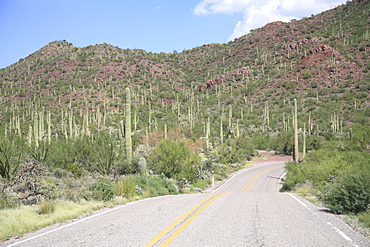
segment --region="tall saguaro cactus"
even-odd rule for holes
[[[210,130],[210,121],[209,116],[206,124],[206,150],[208,153],[210,149],[209,146]]]
[[[126,101],[125,124],[125,128],[126,146],[126,157],[129,162],[133,161],[132,160],[132,148],[131,129],[131,100],[130,89],[128,88],[125,89],[126,93]]]
[[[293,159],[297,164],[299,160],[298,151],[298,129],[297,112],[297,99],[294,99],[294,146],[293,155]]]

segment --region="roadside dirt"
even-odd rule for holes
[[[259,151],[259,157],[257,157],[251,160],[252,163],[269,162],[284,162],[293,161],[292,157],[291,156],[281,155],[275,155],[275,152],[273,151]]]

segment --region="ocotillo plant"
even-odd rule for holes
[[[131,129],[131,100],[130,89],[128,88],[125,89],[126,93],[126,110],[125,119],[126,117],[125,128],[126,146],[126,157],[129,162],[133,161],[132,160],[132,148]]]

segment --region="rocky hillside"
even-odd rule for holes
[[[63,109],[80,114],[81,120],[84,113],[101,111],[107,116],[112,113],[111,124],[117,128],[124,109],[124,89],[128,87],[132,89],[134,110],[137,115],[136,130],[144,133],[146,128],[162,128],[165,122],[172,128],[189,125],[191,129],[198,124],[197,136],[204,136],[203,127],[209,116],[215,125],[221,115],[226,120],[226,111],[230,104],[233,108],[232,116],[238,118],[245,128],[252,129],[257,126],[266,125],[271,114],[271,121],[268,125],[272,132],[281,130],[290,124],[291,102],[292,98],[298,98],[303,118],[308,118],[307,112],[312,112],[312,117],[318,125],[324,124],[329,129],[335,115],[340,118],[343,126],[351,126],[354,122],[364,124],[369,122],[370,65],[369,61],[370,41],[369,31],[370,21],[370,1],[356,0],[320,14],[287,23],[279,22],[270,23],[246,35],[226,44],[209,44],[179,53],[149,53],[142,50],[121,49],[108,44],[99,44],[81,48],[76,47],[66,41],[54,41],[24,59],[0,71],[2,125],[14,128],[16,120],[15,113],[19,115],[18,121],[24,121],[24,129],[19,132],[28,133],[27,127],[31,120],[33,111],[50,111],[56,122],[63,120]],[[237,124],[229,122],[229,129]],[[249,119],[244,118],[244,114],[249,114]]]

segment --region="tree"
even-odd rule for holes
[[[196,180],[196,173],[194,168],[200,164],[200,157],[194,153],[191,152],[190,148],[186,146],[184,141],[173,141],[169,139],[163,139],[155,149],[152,154],[151,159],[152,167],[155,172],[159,174],[163,173],[166,177],[178,179],[185,178],[189,180]]]

